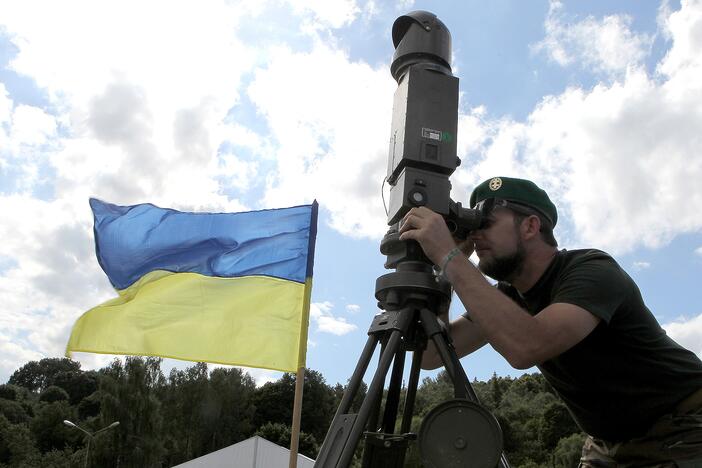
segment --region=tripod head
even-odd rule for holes
[[[424,11],[415,11],[399,17],[393,25],[392,36],[395,49],[390,71],[398,84],[394,98],[387,176],[390,189],[388,220],[390,226],[396,225],[412,207],[425,206],[444,216],[450,231],[458,237],[466,237],[469,231],[480,227],[485,217],[481,211],[463,208],[460,204],[450,199],[451,186],[449,177],[461,163],[456,153],[456,140],[458,113],[458,79],[452,75],[450,63],[451,47],[451,36],[445,25],[434,14]]]

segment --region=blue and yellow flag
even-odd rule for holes
[[[91,198],[97,259],[120,296],[85,312],[75,323],[67,347],[66,356],[75,351],[97,353],[158,356],[178,359],[273,369],[292,372],[305,365],[307,334],[318,207],[317,203],[289,208],[237,213],[188,213],[149,205],[119,206]]]

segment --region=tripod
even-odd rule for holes
[[[321,448],[315,466],[319,468],[346,468],[350,465],[360,438],[367,428],[362,464],[363,468],[399,468],[403,466],[406,450],[410,441],[417,437],[410,430],[423,352],[431,339],[454,386],[454,395],[458,402],[468,401],[477,407],[478,399],[461,365],[445,328],[437,317],[437,313],[448,308],[452,291],[449,283],[439,279],[432,273],[432,265],[415,241],[399,242],[397,232],[390,230],[381,244],[381,252],[389,256],[386,268],[396,267],[396,271],[379,277],[376,282],[376,297],[383,312],[375,317],[369,329],[367,341]],[[453,444],[456,454],[449,450],[448,456],[453,462],[434,464],[429,466],[475,466],[510,468],[506,459],[501,453],[501,432],[497,455],[490,453],[476,456],[481,459],[472,465],[465,462],[471,456],[466,451],[466,434],[456,437],[447,434],[448,441]],[[379,363],[358,414],[348,413],[378,343],[382,344]],[[400,404],[402,377],[407,350],[413,352],[411,367],[399,434],[395,430]],[[463,404],[447,418],[439,414],[433,419],[446,421],[450,426],[464,419],[471,408]],[[392,370],[382,418],[380,414],[384,383],[392,364]],[[488,423],[487,433],[495,428]],[[435,429],[443,424],[434,424]]]

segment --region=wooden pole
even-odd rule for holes
[[[293,418],[291,432],[291,440],[289,468],[297,468],[298,450],[301,421],[306,355],[310,310],[312,282],[313,264],[317,225],[318,207],[316,199],[312,205],[310,224],[310,233],[308,251],[308,260],[303,298],[302,315],[300,326],[300,336],[298,346],[298,366],[296,378],[293,412]]]
[[[305,371],[305,367],[299,367],[297,372],[295,390],[291,436],[289,468],[297,468],[298,450],[301,419],[302,406],[304,382]]]

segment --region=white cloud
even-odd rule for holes
[[[545,97],[523,123],[511,120],[485,121],[474,119],[463,124],[481,127],[483,140],[470,143],[478,154],[460,155],[467,163],[458,170],[457,180],[469,186],[480,180],[497,175],[527,177],[544,187],[554,199],[561,212],[555,234],[566,244],[592,245],[618,253],[627,252],[638,246],[656,247],[669,243],[677,234],[702,230],[702,218],[696,215],[702,208],[702,187],[695,183],[702,175],[702,161],[698,156],[698,149],[702,144],[702,80],[702,56],[688,38],[698,36],[699,23],[690,20],[702,16],[702,4],[683,2],[683,12],[675,12],[686,21],[669,21],[672,42],[671,49],[659,68],[668,75],[652,78],[642,69],[629,69],[621,81],[598,85],[591,89],[569,88],[559,95]]]
[[[702,314],[690,319],[682,319],[666,324],[662,325],[668,335],[681,345],[695,353],[702,358]]]
[[[380,190],[386,169],[388,128],[391,115],[392,95],[396,86],[386,68],[374,69],[362,62],[351,62],[344,52],[317,42],[310,53],[297,53],[285,48],[276,49],[265,67],[256,71],[255,78],[248,90],[249,96],[266,118],[272,137],[276,139],[277,171],[269,176],[265,201],[270,207],[310,201],[316,197],[321,205],[331,211],[331,225],[343,234],[379,237],[386,231],[385,216],[380,197]],[[290,70],[305,70],[305,73],[290,73]]]
[[[698,247],[700,248],[695,249],[695,253],[702,256],[702,247]]]
[[[332,311],[334,306],[333,303],[327,301],[320,303],[311,303],[310,314],[311,320],[317,325],[316,332],[330,333],[339,336],[345,335],[359,328],[355,324],[349,323],[344,317],[335,317]]]
[[[345,335],[359,328],[354,324],[348,323],[346,319],[342,317],[337,318],[328,316],[323,316],[318,319],[318,331],[330,333],[339,336]]]
[[[0,123],[9,122],[13,106],[13,101],[9,98],[9,94],[4,84],[0,82]]]
[[[552,0],[545,24],[546,36],[543,40],[533,46],[533,51],[543,51],[555,62],[563,66],[568,66],[576,63],[585,68],[590,68],[610,75],[625,72],[627,68],[640,65],[652,45],[653,37],[645,34],[637,34],[631,31],[632,18],[625,15],[611,15],[599,20],[592,17],[573,23],[568,22],[563,15],[563,3]]]
[[[637,261],[632,263],[634,264],[632,265],[635,270],[642,270],[647,269],[651,267],[651,265],[649,262],[641,261]]]
[[[361,11],[354,0],[287,0],[290,6],[297,14],[306,13],[312,15],[314,28],[339,28],[345,25],[351,24]]]
[[[41,145],[56,135],[57,124],[54,118],[42,110],[36,107],[24,105],[19,105],[13,110],[11,129],[12,127],[12,141],[17,145]]]
[[[54,143],[57,131],[57,123],[55,118],[39,108],[26,105],[15,105],[8,95],[2,83],[0,83],[0,168],[4,173],[14,175],[14,183],[0,187],[0,193],[16,193],[31,190],[34,186],[42,181],[40,177],[40,167],[46,164],[46,158],[45,153]]]
[[[15,371],[22,365],[28,361],[41,359],[43,356],[38,352],[30,350],[27,345],[23,343],[19,344],[13,336],[8,334],[2,333],[0,336],[0,375],[10,376]]]
[[[349,313],[354,314],[358,313],[361,309],[361,307],[359,305],[355,304],[347,304],[346,307],[346,311]]]

